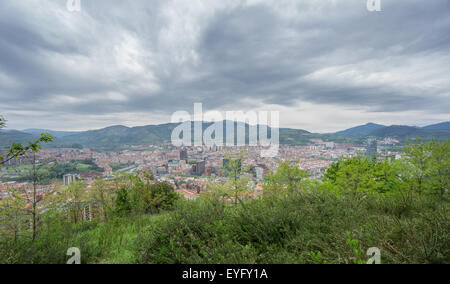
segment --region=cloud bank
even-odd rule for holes
[[[332,131],[371,121],[388,124],[427,124],[450,119],[450,2],[446,0],[425,1],[415,0],[381,0],[382,12],[367,12],[365,0],[259,1],[255,0],[199,1],[171,0],[95,1],[81,0],[81,12],[75,13],[67,12],[65,0],[31,0],[23,1],[5,0],[0,2],[0,113],[7,117],[10,128],[38,127],[64,130],[85,130],[117,124],[142,125],[168,122],[172,113],[179,110],[192,111],[193,103],[202,102],[206,110],[281,110],[281,126],[307,129],[311,131]]]

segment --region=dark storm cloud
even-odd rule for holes
[[[123,113],[159,113],[168,115],[180,109],[191,109],[194,102],[203,102],[206,109],[248,108],[258,105],[294,106],[300,102],[334,105],[338,108],[363,108],[370,112],[421,111],[436,114],[447,114],[449,107],[450,82],[446,79],[450,73],[450,1],[382,0],[382,13],[367,12],[365,0],[343,1],[146,1],[82,1],[81,13],[70,13],[65,10],[65,0],[51,1],[19,1],[7,0],[0,3],[0,110],[5,114],[23,111],[56,112],[68,119],[82,115],[111,115]]]
[[[449,64],[448,55],[450,44],[448,32],[450,28],[448,2],[444,1],[421,4],[417,1],[410,1],[409,5],[384,1],[384,12],[380,15],[363,12],[353,14],[349,17],[342,16],[353,9],[359,11],[354,1],[346,5],[338,5],[329,10],[325,8],[322,15],[313,13],[310,17],[301,17],[288,20],[272,15],[268,10],[258,7],[243,9],[238,12],[226,12],[210,25],[203,38],[201,49],[206,55],[213,76],[225,77],[231,94],[241,95],[250,92],[255,96],[273,103],[288,105],[299,99],[320,103],[334,103],[338,105],[358,105],[369,106],[376,110],[395,111],[413,109],[437,109],[444,111],[449,108],[448,97],[445,101],[431,90],[398,87],[390,85],[377,85],[353,86],[343,82],[329,83],[326,77],[316,81],[311,81],[304,77],[321,69],[336,66],[349,65],[349,69],[358,67],[366,61],[374,61],[365,75],[377,72],[388,72],[398,64],[409,64],[408,60],[417,56],[442,58]],[[441,77],[449,69],[443,65],[434,67],[442,68]],[[449,95],[448,83],[442,91]],[[424,66],[424,70],[412,70],[426,73],[430,71]],[[338,75],[329,72],[328,76]]]

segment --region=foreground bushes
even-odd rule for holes
[[[385,197],[367,196],[363,199],[358,200],[349,195],[340,195],[315,190],[282,199],[253,200],[236,206],[229,205],[212,198],[203,198],[195,202],[181,203],[176,211],[150,225],[138,236],[136,262],[147,263],[346,263],[359,263],[367,261],[366,250],[371,247],[381,248],[383,263],[449,263],[449,246],[448,209],[446,204],[431,197],[413,196],[413,203],[405,204],[400,195]]]
[[[17,239],[2,239],[0,246],[0,263],[65,263],[67,259],[66,252],[69,247],[78,247],[81,251],[83,263],[247,263],[365,263],[367,248],[376,247],[381,249],[382,263],[449,263],[449,248],[448,203],[432,196],[411,195],[406,198],[400,194],[390,195],[367,195],[359,199],[352,195],[333,193],[317,189],[291,194],[288,198],[268,198],[236,204],[231,204],[209,195],[202,196],[198,201],[179,201],[174,211],[161,214],[114,218],[104,223],[95,222],[72,225],[62,221],[58,216],[47,216],[39,238],[34,242],[25,236]]]
[[[154,219],[160,216],[141,215],[143,216],[112,218],[103,223],[93,222],[86,222],[75,225],[61,220],[60,217],[52,216],[47,218],[46,222],[51,222],[50,226],[44,225],[38,237],[34,242],[28,235],[23,235],[16,240],[9,238],[2,238],[0,242],[0,263],[8,263],[35,264],[39,263],[64,264],[69,258],[66,254],[68,248],[75,247],[79,248],[81,252],[81,259],[82,263],[133,263],[135,255],[135,241],[139,233],[140,229],[152,223]]]

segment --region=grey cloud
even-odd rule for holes
[[[249,4],[245,1],[216,1],[192,2],[192,10],[177,6],[171,1],[82,1],[82,12],[73,14],[65,11],[65,1],[32,1],[27,5],[8,0],[0,3],[0,81],[3,75],[14,79],[17,84],[0,86],[0,110],[5,113],[23,110],[49,112],[59,110],[69,117],[85,114],[110,115],[115,113],[150,112],[169,114],[180,109],[191,109],[193,102],[203,102],[206,108],[218,109],[228,107],[249,108],[257,104],[271,104],[283,106],[293,106],[300,102],[335,105],[338,109],[360,107],[372,112],[394,112],[416,110],[432,113],[447,114],[449,107],[450,83],[444,79],[450,70],[450,8],[449,1],[382,0],[383,13],[371,13],[366,10],[365,1],[311,1],[263,1],[258,4]]]
[[[443,9],[448,2],[420,3],[416,1],[395,5],[391,2],[385,1],[386,5],[384,14],[378,15],[361,12],[352,17],[345,17],[345,13],[355,6],[355,2],[335,8],[329,18],[329,11],[321,17],[314,15],[309,18],[293,19],[289,21],[272,15],[261,7],[249,9],[220,17],[210,27],[203,40],[202,48],[210,64],[213,76],[225,77],[231,94],[241,95],[247,93],[276,104],[292,104],[297,98],[320,103],[333,103],[339,105],[354,105],[371,106],[374,111],[382,109],[389,111],[430,108],[443,110],[442,98],[426,92],[419,98],[411,94],[411,89],[401,90],[391,86],[349,87],[337,85],[327,86],[326,82],[310,82],[304,79],[295,80],[320,69],[349,63],[356,64],[367,60],[382,59],[389,57],[400,58],[400,64],[409,64],[408,59],[429,52],[435,52],[437,57],[448,53],[450,47],[446,30],[450,30],[447,10]],[[291,38],[284,37],[284,30],[293,29]],[[389,70],[393,65],[373,66],[382,70]],[[279,85],[277,90],[270,87],[274,85]],[[237,32],[239,25],[245,28]],[[443,70],[448,69],[442,64]],[[335,51],[340,56],[334,56]],[[267,88],[271,93],[267,94]]]

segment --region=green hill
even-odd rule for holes
[[[69,132],[62,132],[47,130],[46,132],[55,133],[54,142],[49,145],[49,147],[74,147],[74,145],[87,147],[95,149],[112,150],[117,150],[130,145],[142,145],[159,144],[170,141],[172,132],[179,124],[173,123],[167,124],[133,127],[129,127],[118,125],[96,130],[86,131],[77,133]],[[321,139],[325,141],[333,141],[343,143],[353,143],[360,144],[368,136],[374,136],[382,138],[387,137],[394,137],[403,141],[413,138],[420,137],[428,139],[434,138],[441,139],[450,139],[450,130],[445,130],[446,125],[445,123],[433,126],[422,128],[406,126],[386,126],[370,123],[365,125],[352,128],[332,134],[318,134],[299,129],[280,128],[280,143],[292,145],[305,145],[309,144],[311,139]],[[40,131],[37,129],[33,130],[27,130],[31,133],[26,133],[22,131],[8,130],[0,132],[0,147],[5,147],[10,145],[14,142],[26,143],[38,137]],[[242,125],[245,129],[246,144],[249,140],[249,124],[234,123],[235,133],[235,142],[237,138],[237,127]],[[203,123],[203,130],[205,130],[213,124],[211,123]],[[223,136],[226,137],[226,120],[223,124],[224,131]],[[268,132],[270,138],[271,129],[269,127]],[[193,133],[194,128],[192,124],[191,128]],[[256,126],[258,130],[260,126]]]
[[[6,147],[12,144],[13,143],[26,143],[31,140],[37,138],[37,135],[33,135],[28,133],[20,132],[22,131],[10,130],[3,130],[0,134],[0,148]]]
[[[423,129],[430,130],[445,130],[450,131],[450,122],[444,122],[436,124],[435,124],[423,127]]]
[[[383,128],[375,131],[371,133],[371,136],[384,137],[395,137],[403,139],[419,137],[432,137],[440,139],[450,139],[450,131],[444,130],[428,130],[426,129],[407,126],[402,126],[395,125]]]
[[[336,132],[335,134],[338,135],[349,137],[354,137],[367,136],[371,134],[373,132],[377,130],[385,128],[387,126],[371,123],[367,123],[369,124],[354,127],[343,131]]]

